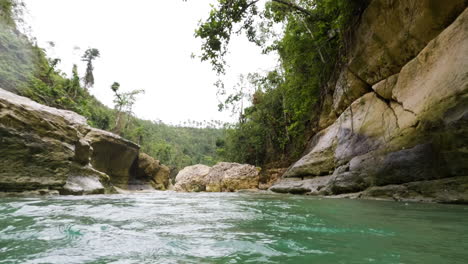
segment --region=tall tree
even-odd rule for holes
[[[78,92],[81,87],[80,86],[80,79],[78,73],[78,69],[76,64],[74,64],[72,68],[72,73],[71,84],[69,90],[70,95],[71,93],[72,98],[76,98]]]
[[[116,112],[116,119],[115,126],[113,132],[119,134],[124,126],[124,114],[128,114],[127,115],[129,119],[133,114],[132,110],[134,105],[136,101],[136,96],[145,92],[144,90],[132,90],[134,91],[119,93],[120,84],[118,82],[114,82],[111,86],[111,88],[114,93],[114,101]],[[127,122],[128,124],[128,119]]]
[[[92,48],[88,49],[88,51],[87,49],[82,57],[82,61],[86,62],[87,63],[86,72],[84,78],[84,87],[87,89],[93,86],[94,84],[94,77],[93,72],[94,68],[93,66],[93,62],[96,58],[100,57],[100,53],[98,49]]]

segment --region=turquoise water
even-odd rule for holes
[[[143,194],[100,196],[42,198],[0,198],[0,263],[200,263],[422,263],[426,264],[459,263],[468,264],[468,206],[404,203],[355,200],[328,199],[300,196],[246,193],[183,193],[157,192]]]

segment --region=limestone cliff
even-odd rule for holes
[[[31,100],[0,89],[0,192],[14,192],[37,191],[41,193],[88,194],[111,192],[114,186],[126,189],[131,187],[135,180],[140,180],[144,184],[148,185],[152,184],[159,189],[167,189],[169,170],[157,161],[139,152],[139,146],[114,134],[89,127],[85,118],[71,111],[61,110],[39,104]],[[149,166],[152,170],[144,170]]]
[[[304,193],[323,195],[333,195],[356,193],[362,197],[374,197],[400,199],[432,200],[441,202],[468,203],[468,17],[467,0],[441,1],[432,0],[404,1],[373,0],[364,12],[351,49],[348,64],[343,70],[323,109],[319,125],[322,130],[314,136],[305,155],[288,169],[281,182],[270,189],[277,192]]]

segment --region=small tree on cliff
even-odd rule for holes
[[[82,61],[86,62],[87,63],[86,72],[84,78],[84,87],[87,89],[93,86],[94,84],[94,77],[93,72],[94,68],[92,63],[96,58],[100,57],[100,53],[98,49],[93,48],[87,49],[82,57]]]
[[[143,94],[145,91],[141,89],[135,90],[129,92],[119,93],[120,85],[118,82],[114,82],[111,86],[111,88],[114,93],[114,101],[116,113],[116,119],[115,126],[113,130],[114,133],[120,134],[124,125],[124,114],[127,114],[128,119],[127,120],[127,124],[133,113],[133,106],[136,101],[136,96],[139,94]]]

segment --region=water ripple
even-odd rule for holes
[[[226,193],[220,194],[200,193],[194,194],[163,192],[107,196],[64,197],[23,199],[6,199],[0,202],[0,263],[116,263],[339,263],[464,263],[467,258],[468,211],[462,206],[452,206],[413,204],[406,206],[396,203],[387,203],[367,201],[332,200],[286,195]]]

